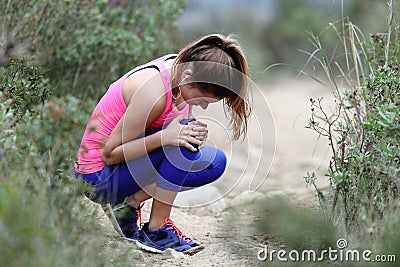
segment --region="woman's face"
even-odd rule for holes
[[[221,100],[221,98],[218,98],[212,94],[207,92],[205,92],[202,90],[197,86],[192,83],[188,83],[180,86],[181,93],[182,99],[182,105],[184,102],[187,104],[195,106],[199,106],[204,109],[208,109],[207,108],[210,103],[215,103]],[[181,105],[176,105],[179,106]]]

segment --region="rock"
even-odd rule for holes
[[[129,258],[135,261],[143,262],[144,260],[144,256],[142,251],[140,250],[133,250],[129,252]]]
[[[184,258],[185,256],[185,255],[181,253],[176,251],[173,249],[168,248],[168,249],[165,250],[162,254],[164,259],[172,259],[170,258],[175,259]]]
[[[142,251],[137,249],[136,248],[132,243],[133,242],[126,241],[114,240],[110,240],[106,242],[105,243],[105,248],[104,252],[106,255],[110,255],[110,261],[114,262],[133,262],[131,263],[140,262],[144,262],[144,256]]]

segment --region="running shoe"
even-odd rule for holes
[[[103,205],[103,208],[111,221],[116,231],[124,238],[130,240],[136,240],[138,236],[139,227],[141,223],[141,209],[143,204],[136,209],[134,207],[124,202],[113,206],[110,204]]]
[[[161,253],[165,250],[169,248],[173,249],[178,252],[182,252],[186,254],[192,254],[196,253],[204,248],[204,247],[196,243],[190,238],[185,235],[175,226],[170,218],[166,218],[163,225],[157,230],[153,231],[149,229],[149,222],[145,223],[139,233],[136,243],[139,247],[147,251],[158,253]]]

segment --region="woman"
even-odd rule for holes
[[[135,240],[139,247],[154,252],[162,252],[169,247],[181,253],[196,250],[202,247],[180,232],[170,218],[172,205],[178,192],[213,182],[223,174],[226,166],[226,158],[222,150],[204,145],[208,132],[206,124],[191,118],[190,111],[191,106],[199,106],[206,109],[209,104],[222,100],[230,117],[230,122],[236,139],[245,134],[250,110],[247,101],[247,86],[246,79],[248,69],[245,57],[237,41],[233,37],[214,34],[206,36],[182,49],[178,55],[167,55],[135,68],[113,83],[95,108],[85,131],[79,151],[75,175],[94,188],[88,196],[94,201],[107,205],[115,227],[123,237]],[[142,202],[153,197],[152,207],[149,221],[139,229],[138,223]]]

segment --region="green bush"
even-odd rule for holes
[[[0,101],[0,243],[0,261],[7,266],[98,266],[98,263],[106,263],[105,258],[99,255],[98,250],[103,240],[96,235],[98,224],[94,221],[93,212],[80,203],[84,187],[76,182],[72,174],[73,159],[75,158],[77,144],[87,117],[83,119],[85,111],[75,98],[69,97],[48,99],[51,90],[41,72],[40,68],[28,65],[24,59],[11,61],[8,66],[0,68],[0,84],[1,88]]]
[[[333,203],[334,207],[340,201],[339,209],[343,215],[349,229],[354,230],[361,226],[361,233],[379,231],[375,228],[384,217],[385,212],[392,201],[398,197],[400,181],[400,138],[398,134],[400,127],[400,108],[397,103],[400,92],[400,73],[391,68],[382,67],[367,79],[367,84],[361,88],[363,98],[358,98],[354,93],[346,93],[346,99],[348,103],[347,109],[354,111],[348,122],[346,116],[341,117],[341,122],[335,125],[338,138],[328,175],[335,192]],[[316,111],[320,106],[313,103]],[[316,127],[314,120],[310,127]]]
[[[51,93],[47,78],[45,78],[40,68],[28,64],[27,59],[23,58],[19,58],[11,61],[6,67],[0,68],[0,89],[5,99],[9,100],[7,104],[14,114],[17,114],[21,117],[24,113],[35,105],[43,102]]]
[[[0,258],[3,266],[96,266],[107,261],[98,254],[104,240],[96,234],[98,226],[92,211],[80,203],[79,187],[59,181],[58,187],[50,186],[41,171],[34,172],[31,167],[23,170],[23,166],[19,165],[19,172],[13,171],[7,180],[1,179],[0,184],[0,239],[1,244],[0,251]],[[32,155],[25,158],[32,159]],[[75,208],[79,206],[79,213]]]
[[[322,99],[311,99],[311,117],[308,128],[315,130],[319,135],[328,138],[332,156],[327,176],[332,187],[332,193],[331,198],[322,195],[320,191],[321,200],[331,200],[327,204],[332,207],[332,218],[336,218],[339,223],[343,221],[349,233],[357,233],[360,237],[370,233],[372,237],[379,237],[383,226],[392,203],[399,199],[400,187],[400,138],[399,134],[400,126],[400,79],[399,50],[400,40],[396,39],[399,29],[398,27],[390,40],[387,34],[372,35],[369,41],[365,39],[359,29],[349,22],[345,22],[341,33],[334,27],[342,43],[347,66],[343,67],[337,64],[331,64],[334,60],[329,59],[317,37],[313,36],[314,44],[317,49],[311,57],[317,60],[325,71],[335,99],[336,107],[331,113],[322,107]],[[313,184],[314,178],[312,173],[306,178]],[[340,73],[340,77],[334,73]]]
[[[104,251],[104,237],[98,235],[99,227],[93,207],[81,201],[85,187],[77,182],[74,176],[74,163],[84,129],[98,98],[104,93],[109,83],[134,66],[162,54],[171,52],[175,35],[173,23],[182,9],[183,1],[162,0],[140,1],[122,1],[112,0],[90,1],[86,0],[70,1],[25,0],[0,2],[0,15],[4,26],[0,43],[0,241],[0,262],[7,266],[108,266],[110,258],[122,266],[134,264],[131,257],[120,257]],[[22,54],[30,55],[29,60],[21,58]]]
[[[54,87],[57,95],[73,94],[88,95],[95,98],[100,96],[111,82],[133,67],[154,57],[172,51],[175,35],[174,23],[183,8],[184,1],[161,0],[139,1],[119,1],[111,0],[91,1],[85,0],[67,1],[25,0],[23,1],[2,1],[0,5],[5,21],[5,25],[9,36],[7,46],[12,54],[12,47],[20,47],[25,49],[27,53],[34,55],[38,61],[42,63]]]
[[[95,105],[95,101],[82,101],[72,96],[58,97],[51,97],[43,100],[44,104],[35,104],[35,98],[25,98],[23,92],[29,96],[29,92],[25,92],[23,83],[17,83],[22,98],[27,100],[27,104],[30,108],[23,113],[15,114],[13,98],[7,98],[1,93],[0,98],[0,241],[2,245],[0,249],[0,261],[7,266],[106,266],[114,256],[104,252],[105,236],[98,236],[99,226],[96,210],[86,202],[82,202],[82,195],[86,188],[76,180],[73,174],[73,165],[81,137],[90,112]],[[133,263],[130,257],[117,259],[121,265]],[[40,84],[40,79],[35,81]],[[33,83],[33,88],[38,85]]]

